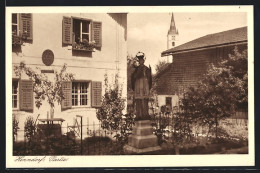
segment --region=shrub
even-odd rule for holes
[[[234,114],[237,109],[243,106],[247,108],[248,98],[247,94],[248,86],[247,61],[247,52],[245,49],[241,54],[236,47],[233,54],[226,59],[222,59],[219,63],[215,64],[209,64],[207,72],[201,78],[196,85],[190,87],[184,95],[185,96],[181,101],[185,110],[191,113],[194,118],[194,120],[202,125],[207,125],[210,130],[214,129],[215,137],[218,138],[218,131],[219,121],[223,119],[227,118]]]
[[[25,135],[29,142],[31,142],[35,133],[36,128],[35,123],[35,122],[32,116],[31,116],[27,117],[27,118],[25,122],[25,126],[24,128],[25,132]]]
[[[120,131],[113,137],[115,138],[122,144],[126,143],[128,135],[131,134],[132,127],[134,123],[134,115],[131,113],[125,115],[124,116],[122,111],[124,110],[125,106],[125,101],[122,97],[122,86],[120,86],[118,80],[119,76],[118,72],[116,73],[114,81],[115,81],[113,85],[109,84],[108,83],[108,77],[106,73],[105,76],[105,94],[102,99],[101,108],[98,109],[97,113],[97,117],[101,122],[101,127],[108,130],[113,131]]]
[[[13,142],[16,141],[17,133],[19,128],[18,124],[19,126],[19,122],[15,114],[13,114],[12,121],[13,135]]]

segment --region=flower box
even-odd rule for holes
[[[28,37],[26,33],[24,34],[21,35],[21,36],[13,34],[12,35],[12,45],[21,45],[25,42],[29,40],[27,39]]]
[[[85,48],[79,47],[73,47],[72,50],[75,51],[73,50],[80,51],[93,52],[94,52],[94,48],[90,47],[83,47]]]
[[[22,37],[16,35],[12,35],[12,45],[22,45],[23,43],[24,42]]]
[[[72,50],[76,50],[79,51],[77,50],[81,51],[94,52],[94,50],[96,47],[95,43],[93,42],[88,42],[87,40],[83,39],[82,41],[78,43],[76,42],[75,41],[72,45]]]

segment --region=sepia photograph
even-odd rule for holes
[[[6,90],[7,94],[6,101],[6,155],[7,167],[15,168],[20,167],[125,167],[168,166],[254,166],[254,132],[253,29],[253,6],[186,7],[184,8],[168,6],[155,9],[151,7],[127,7],[123,10],[115,7],[37,7],[30,8],[7,7],[6,20]]]

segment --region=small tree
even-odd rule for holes
[[[162,72],[168,67],[169,63],[168,64],[165,60],[163,61],[158,61],[156,65],[155,66],[155,74],[152,75],[152,87],[150,91],[151,95],[155,101],[158,100],[157,89],[158,91],[158,85],[159,79],[158,75]],[[159,104],[155,104],[156,106]]]
[[[106,73],[105,76],[105,94],[102,99],[102,101],[101,108],[99,108],[97,114],[97,118],[101,121],[102,125],[102,128],[110,130],[118,130],[120,123],[122,119],[123,114],[122,112],[124,108],[124,101],[122,98],[122,88],[120,88],[118,81],[118,72],[115,76],[115,81],[113,85],[109,85],[108,81],[108,77]]]
[[[119,133],[115,137],[118,141],[125,142],[134,122],[134,118],[132,114],[131,113],[129,114],[123,115],[123,111],[125,107],[125,101],[122,97],[122,86],[120,85],[119,84],[118,80],[119,76],[118,72],[117,72],[114,79],[114,84],[109,84],[108,79],[108,75],[106,74],[104,75],[105,87],[105,94],[102,98],[102,103],[100,108],[98,109],[97,114],[97,118],[101,121],[101,125],[103,129],[105,129],[113,131],[119,131]]]

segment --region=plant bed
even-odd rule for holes
[[[114,141],[108,137],[92,137],[84,139],[83,144],[83,155],[123,155],[124,153],[122,144],[116,141]]]

